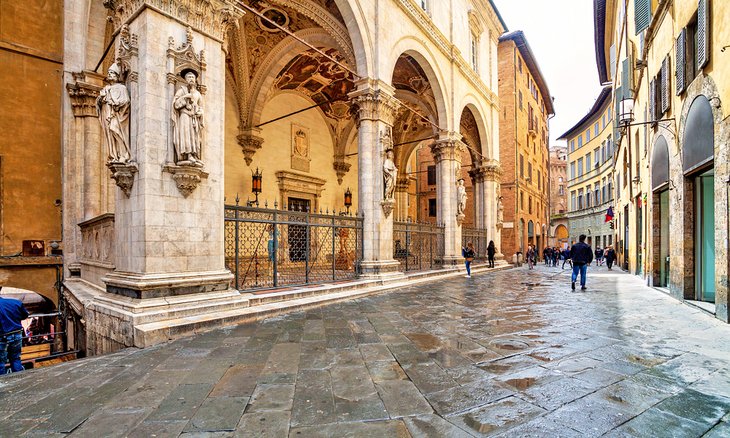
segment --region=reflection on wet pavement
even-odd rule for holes
[[[0,436],[62,435],[89,436],[262,436],[321,437],[561,436],[730,436],[730,326],[644,286],[638,277],[591,267],[587,292],[571,292],[566,271],[540,266],[535,270],[517,269],[426,283],[352,301],[333,304],[241,326],[218,330],[143,350],[129,350],[0,379]]]

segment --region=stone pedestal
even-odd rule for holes
[[[457,182],[460,176],[461,168],[461,152],[465,146],[457,139],[458,135],[452,132],[441,132],[437,141],[432,144],[431,148],[436,164],[437,192],[437,221],[444,226],[444,250],[443,263],[444,267],[456,265],[464,262],[461,253],[461,222],[458,216]]]
[[[223,213],[224,102],[225,98],[223,37],[227,29],[242,13],[231,0],[204,1],[204,20],[175,7],[152,8],[148,2],[113,2],[115,25],[126,24],[137,45],[132,72],[130,124],[131,128],[130,147],[137,170],[128,194],[117,188],[115,219],[116,241],[116,270],[103,278],[107,292],[133,298],[144,299],[228,290],[232,276],[224,264]],[[195,66],[196,59],[190,58],[190,65],[178,66],[170,55],[182,45],[199,54],[198,88],[202,95],[204,134],[199,159],[205,164],[199,169],[174,163],[171,116],[175,84],[181,81],[179,69]]]
[[[394,90],[392,86],[378,80],[367,78],[357,82],[355,91],[351,92],[349,96],[357,109],[359,177],[358,192],[358,202],[364,218],[363,223],[363,260],[361,264],[361,275],[365,277],[380,277],[397,273],[400,263],[393,258],[393,218],[392,209],[396,201],[384,199],[383,163],[387,144],[383,141],[390,138],[394,118],[399,105],[393,96]]]

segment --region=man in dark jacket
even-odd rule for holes
[[[585,243],[586,235],[580,235],[578,243],[572,246],[570,254],[573,263],[573,267],[571,279],[571,286],[574,291],[575,289],[575,283],[579,272],[580,274],[580,278],[581,290],[586,290],[586,284],[587,266],[590,265],[593,259],[593,252],[590,246]]]
[[[18,372],[24,369],[21,363],[21,355],[23,328],[20,322],[27,318],[28,314],[21,301],[14,299],[4,298],[0,297],[0,375],[5,374],[6,370],[5,364],[9,359],[11,368],[13,372]]]

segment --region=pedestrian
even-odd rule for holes
[[[570,268],[572,269],[573,265],[570,256],[570,247],[566,247],[566,248],[563,252],[563,261],[561,269],[564,269],[565,264],[568,263]]]
[[[604,256],[605,252],[603,248],[598,248],[597,251],[597,264],[600,266],[602,266],[604,261]]]
[[[551,258],[551,251],[550,247],[545,247],[543,251],[543,256],[544,262],[546,266],[549,266],[549,261]]]
[[[580,235],[578,243],[572,246],[570,254],[573,264],[571,280],[571,288],[575,291],[575,283],[578,275],[580,272],[580,278],[581,290],[586,290],[586,284],[587,266],[591,264],[593,260],[593,252],[590,246],[585,243],[586,235]]]
[[[487,249],[488,263],[488,267],[493,268],[495,267],[494,260],[496,252],[496,248],[494,243],[491,239],[490,241]]]
[[[20,300],[0,297],[0,375],[7,373],[5,364],[9,361],[12,372],[18,372],[24,370],[21,361],[21,356],[23,329],[21,322],[29,316],[27,311]]]
[[[608,268],[608,270],[612,270],[612,266],[616,258],[616,255],[614,250],[610,244],[606,249],[604,256],[606,261],[606,264]]]
[[[531,246],[533,245],[528,245],[528,249],[526,255],[528,266],[530,270],[533,269],[535,263],[536,255],[536,250]]]
[[[462,255],[465,260],[465,264],[467,273],[466,278],[471,278],[471,273],[470,266],[475,256],[475,252],[474,247],[472,242],[468,242],[466,247],[462,247]]]
[[[596,247],[595,251],[594,249],[594,254],[595,258],[596,266],[599,266],[600,254],[600,248],[598,247]]]
[[[560,257],[560,250],[557,248],[559,247],[554,247],[553,250],[553,267],[557,267],[557,264]]]

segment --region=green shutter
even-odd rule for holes
[[[656,80],[652,79],[649,84],[649,118],[652,122],[657,119],[656,114]],[[651,127],[655,125],[655,123],[651,123]]]
[[[636,34],[640,33],[647,28],[648,28],[651,20],[651,11],[650,0],[635,0],[634,4],[635,22],[635,30]]]
[[[697,18],[697,54],[696,52],[697,66],[698,70],[702,69],[709,61],[710,54],[709,51],[709,24],[710,20],[709,11],[709,0],[699,0]]]
[[[685,65],[686,63],[686,36],[687,32],[685,27],[681,31],[676,40],[675,74],[676,86],[676,95],[681,95],[684,91],[686,87]]]
[[[621,98],[632,98],[632,91],[631,86],[629,82],[629,58],[623,60],[622,64],[621,89],[623,90],[623,94],[618,96]]]
[[[665,114],[669,109],[670,105],[670,84],[669,80],[670,62],[670,58],[668,54],[662,63],[661,72],[660,96],[661,106],[661,115]]]

